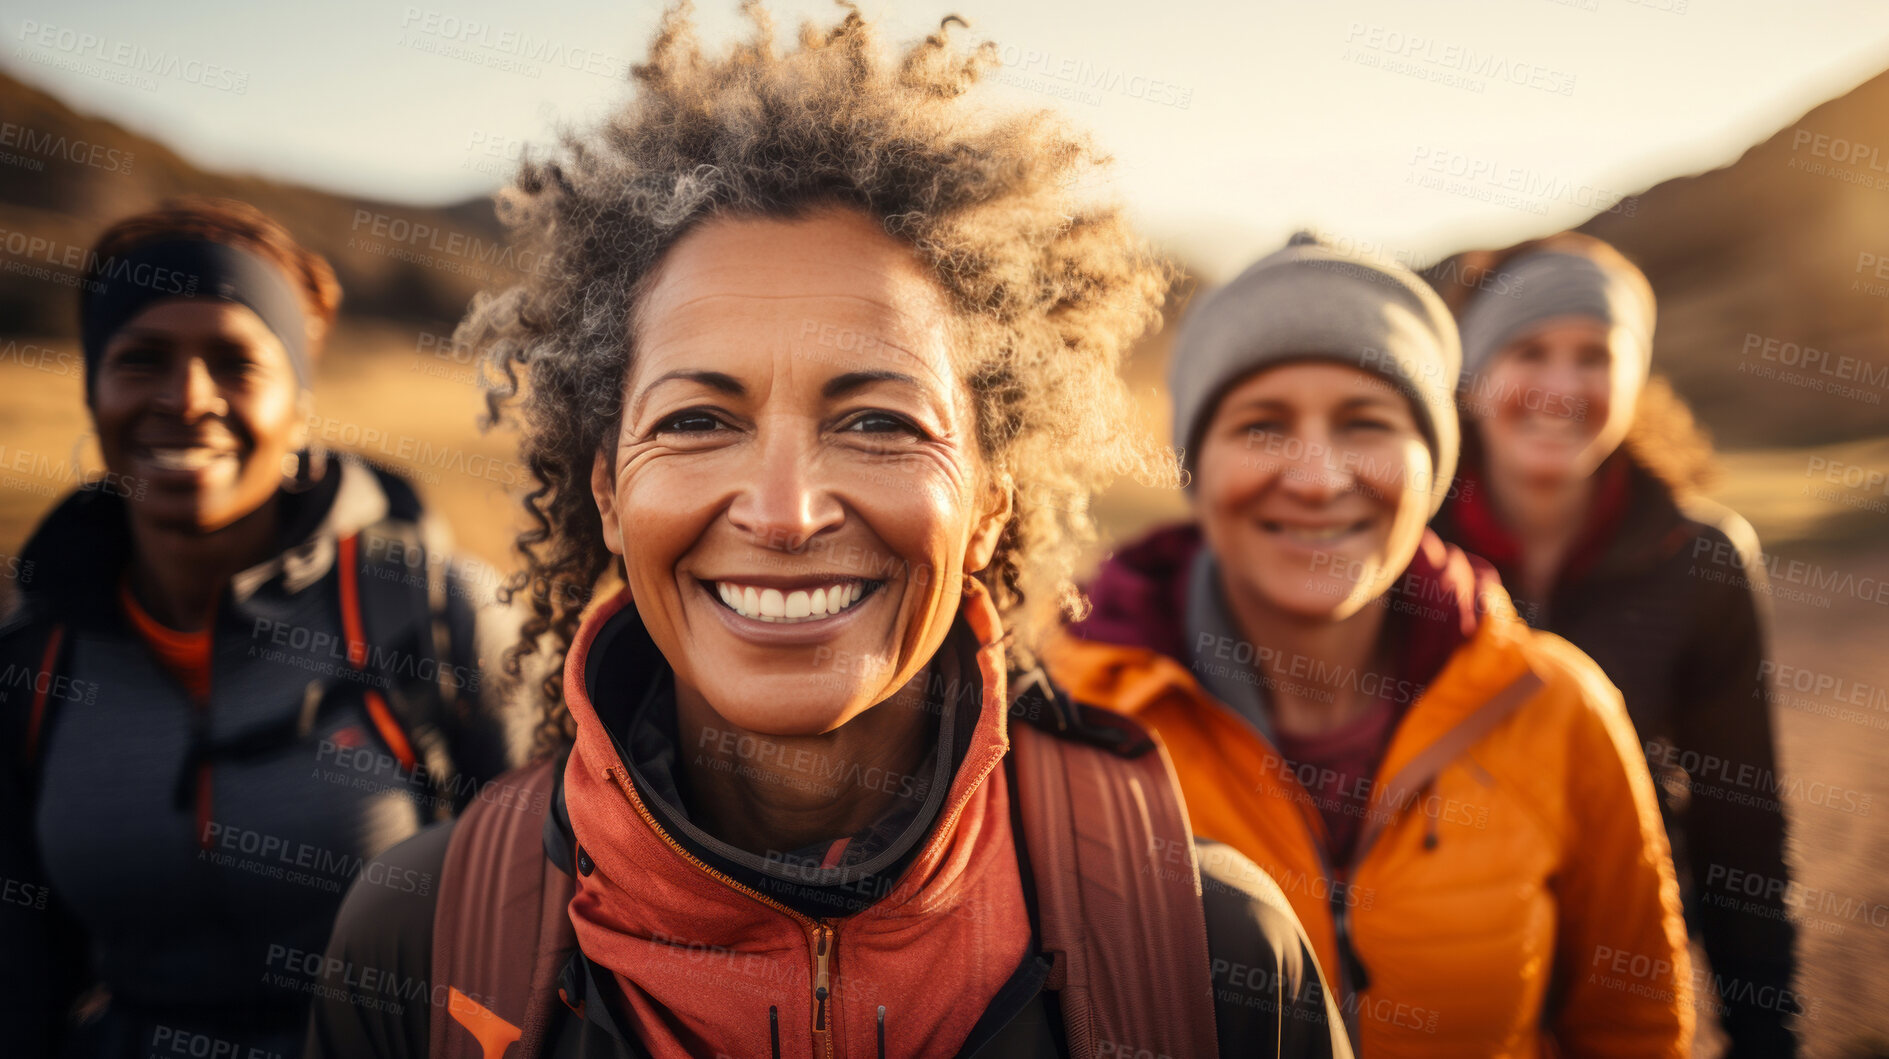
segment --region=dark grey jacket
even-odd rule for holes
[[[480,636],[489,652],[503,625],[485,605],[492,579],[456,561],[446,573],[443,614],[429,615],[427,585],[388,582],[427,573],[415,555],[365,556],[361,596],[371,653],[367,671],[349,663],[338,598],[337,541],[352,534],[383,545],[424,535],[417,499],[404,481],[352,460],[334,460],[314,490],[285,495],[281,552],[237,576],[218,606],[209,704],[200,711],[128,624],[116,599],[127,553],[124,499],[106,490],[80,490],[49,515],[26,548],[34,574],[0,636],[0,874],[16,898],[0,903],[0,1017],[8,1027],[8,1055],[140,1056],[206,1047],[213,1054],[287,1055],[299,1048],[307,997],[270,980],[289,951],[321,948],[349,885],[375,855],[454,809],[476,784],[522,762],[530,742],[530,719],[506,711],[479,670]],[[409,728],[422,765],[402,768],[367,711],[365,692],[376,687],[391,703],[420,703],[419,687],[451,683],[429,724]],[[90,990],[96,1015],[75,1028],[67,1012]],[[63,630],[50,673],[42,672],[52,628]],[[411,623],[383,603],[414,598]],[[31,718],[37,686],[46,686],[42,718]],[[427,880],[405,875],[391,882],[419,889]],[[434,619],[445,623],[444,637],[427,637]]]
[[[1703,499],[1681,502],[1664,482],[1629,460],[1625,514],[1587,571],[1556,586],[1549,600],[1515,599],[1529,623],[1562,636],[1592,657],[1621,691],[1663,796],[1662,805],[1686,900],[1687,918],[1703,942],[1724,1007],[1721,1020],[1733,1046],[1729,1055],[1786,1059],[1797,1052],[1786,1018],[1793,1010],[1794,932],[1782,899],[1789,871],[1784,861],[1785,789],[1777,772],[1765,630],[1770,587],[1755,533],[1739,515]],[[1444,539],[1474,550],[1459,520],[1464,496],[1444,508],[1433,525]],[[1727,880],[1768,879],[1762,898],[1728,888]]]

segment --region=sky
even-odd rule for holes
[[[1224,279],[1301,227],[1419,264],[1468,245],[1498,245],[1574,224],[1667,177],[1721,165],[1818,104],[1889,68],[1889,3],[1875,0],[1255,0],[1220,3],[1165,0],[860,0],[891,42],[916,39],[953,11],[999,47],[998,96],[1007,103],[1061,107],[1116,156],[1115,188],[1141,227],[1210,281]],[[663,5],[652,0],[518,3],[514,0],[332,0],[320,4],[11,0],[0,20],[0,68],[71,103],[160,140],[199,164],[413,204],[441,204],[488,193],[503,183],[524,144],[546,141],[558,125],[590,123],[628,93],[621,72],[644,51]],[[744,31],[734,0],[698,3],[702,34],[712,45]],[[770,6],[784,26],[838,12],[827,0],[775,0]]]

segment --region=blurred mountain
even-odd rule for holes
[[[1670,376],[1723,446],[1818,444],[1889,432],[1889,73],[1813,110],[1723,168],[1668,180],[1595,216],[1581,228],[1616,244],[1647,271],[1661,300],[1656,367]],[[442,329],[450,326],[477,290],[515,278],[520,271],[487,199],[440,208],[411,207],[337,195],[287,183],[204,170],[154,140],[73,110],[46,93],[0,73],[0,332],[59,336],[75,333],[73,283],[92,239],[111,220],[178,194],[203,193],[242,198],[269,212],[334,264],[346,293],[344,312]],[[1157,400],[1165,334],[1148,343],[1130,365],[1131,384]]]
[[[1668,180],[1595,216],[1580,228],[1617,246],[1647,272],[1659,299],[1655,368],[1670,377],[1723,447],[1818,444],[1889,433],[1889,72],[1815,108],[1723,168]]]
[[[341,196],[287,183],[203,170],[160,143],[107,121],[82,115],[41,90],[0,73],[0,332],[75,337],[76,297],[73,285],[94,238],[113,220],[181,194],[209,194],[247,200],[284,223],[301,242],[328,258],[344,286],[344,313],[436,325],[457,320],[472,294],[489,280],[517,272],[489,200],[480,199],[444,208],[414,207]]]

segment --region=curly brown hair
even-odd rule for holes
[[[204,196],[186,196],[165,200],[158,208],[119,219],[97,237],[87,260],[102,263],[146,244],[182,238],[209,240],[248,250],[280,266],[302,295],[311,354],[319,351],[338,314],[343,292],[327,259],[301,245],[286,227],[251,204],[237,200]],[[81,295],[81,310],[90,293]]]
[[[1652,375],[1640,393],[1632,423],[1622,444],[1628,456],[1679,496],[1701,493],[1715,481],[1718,470],[1709,433],[1699,424],[1685,401],[1664,376]],[[1652,287],[1642,270],[1612,244],[1581,231],[1563,231],[1498,250],[1469,250],[1449,257],[1423,272],[1458,319],[1477,296],[1487,290],[1498,289],[1503,268],[1520,257],[1542,250],[1585,255],[1627,276],[1642,290],[1649,305],[1655,300]],[[1465,408],[1462,436],[1468,441],[1476,436]],[[1480,447],[1465,445],[1465,456],[1480,456]]]
[[[542,262],[521,284],[477,299],[456,337],[483,355],[488,426],[515,420],[535,487],[522,499],[531,525],[514,542],[525,566],[504,587],[507,602],[523,592],[529,607],[518,642],[505,653],[504,674],[522,681],[526,657],[542,652],[540,752],[573,733],[561,698],[563,658],[598,580],[612,567],[589,483],[591,462],[620,428],[621,384],[636,354],[635,313],[667,250],[711,216],[792,219],[835,206],[861,211],[916,253],[956,310],[957,355],[975,407],[980,450],[988,465],[1014,481],[1013,511],[990,567],[977,574],[1003,614],[1013,664],[1027,664],[1050,621],[1081,606],[1072,578],[1081,548],[1095,537],[1088,499],[1119,473],[1170,484],[1178,479],[1171,452],[1129,427],[1131,399],[1118,370],[1133,341],[1156,324],[1173,272],[1129,227],[1118,204],[1082,192],[1109,162],[1088,138],[1048,110],[1003,113],[979,106],[972,89],[997,62],[995,45],[959,48],[947,16],[937,32],[893,55],[882,50],[872,27],[851,5],[833,26],[801,25],[796,47],[782,51],[767,13],[753,0],[742,6],[753,32],[719,57],[702,51],[685,3],[667,11],[645,62],[630,71],[636,91],[600,128],[565,132],[550,158],[528,155],[498,208],[515,241]]]

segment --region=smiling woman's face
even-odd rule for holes
[[[1476,382],[1464,405],[1478,421],[1486,462],[1498,481],[1568,481],[1589,477],[1620,444],[1629,432],[1642,383],[1638,369],[1645,355],[1630,332],[1584,316],[1554,318],[1506,343]]]
[[[138,484],[133,515],[175,530],[204,533],[216,531],[255,511],[275,495],[282,482],[285,457],[306,445],[308,406],[283,343],[251,309],[236,303],[203,299],[158,301],[131,319],[110,338],[92,385],[91,412],[105,464],[114,474]]]
[[[1239,381],[1220,400],[1202,438],[1193,504],[1205,538],[1223,567],[1229,590],[1246,598],[1234,601],[1307,621],[1336,621],[1350,616],[1390,587],[1414,557],[1430,511],[1431,456],[1408,399],[1378,377],[1344,365],[1312,361],[1272,367]]]
[[[699,695],[729,723],[766,735],[808,735],[834,730],[884,699],[922,670],[944,640],[960,603],[962,575],[988,565],[1008,515],[1008,495],[993,485],[978,450],[971,403],[950,351],[951,319],[943,292],[908,250],[861,214],[830,209],[793,221],[727,217],[708,222],[673,247],[640,305],[636,360],[625,381],[622,425],[612,453],[599,454],[591,478],[607,545],[624,560],[629,588],[650,635],[674,668],[681,695]]]

